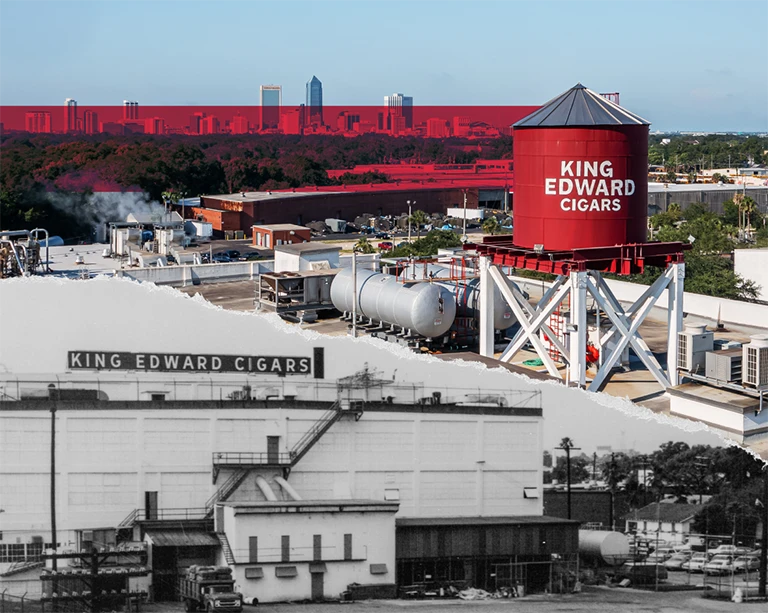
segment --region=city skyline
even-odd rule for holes
[[[333,4],[323,5],[335,18],[325,20],[310,3],[237,3],[240,20],[289,25],[260,29],[259,53],[253,54],[248,37],[226,36],[215,45],[190,45],[185,40],[210,40],[210,33],[231,31],[229,4],[190,4],[181,12],[177,3],[33,3],[3,2],[0,6],[0,102],[4,105],[54,105],[75,91],[77,99],[100,105],[129,96],[152,105],[252,105],[258,98],[258,85],[244,74],[255,76],[256,83],[282,83],[284,104],[304,101],[307,74],[323,74],[324,105],[370,105],[388,91],[404,91],[425,105],[542,105],[555,93],[580,81],[599,91],[622,91],[624,105],[651,121],[655,130],[765,132],[768,128],[768,81],[750,67],[750,59],[768,56],[768,41],[764,35],[768,9],[765,2],[667,2],[663,12],[648,10],[647,3],[450,3],[450,11],[437,11],[432,3],[395,4],[364,3],[354,12],[335,10]],[[750,15],[739,21],[739,35],[722,44],[698,45],[694,55],[688,47],[723,16]],[[490,38],[482,27],[458,30],[460,23],[510,23],[514,36]],[[138,6],[150,16],[134,27],[143,44],[135,45],[136,36],[125,36],[120,25],[135,18]],[[393,46],[390,36],[362,34],[359,23],[373,19],[377,32],[398,31],[399,43]],[[25,23],[34,23],[41,42],[30,49],[24,42]],[[182,42],[168,45],[167,24],[172,23]],[[322,23],[324,46],[313,46],[318,23]],[[429,27],[404,27],[404,14],[414,23],[429,23]],[[291,53],[281,51],[288,30],[292,41]],[[220,88],[199,75],[216,74]]]

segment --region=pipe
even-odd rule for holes
[[[28,239],[30,232],[26,230],[20,230],[18,231],[0,231],[0,237],[26,236]]]
[[[276,501],[278,500],[276,495],[267,482],[262,476],[257,476],[256,483],[259,488],[265,497],[269,501]]]
[[[297,501],[302,500],[301,496],[294,489],[284,478],[280,477],[275,477],[274,480],[293,500]]]
[[[38,241],[37,236],[37,232],[41,231],[45,233],[46,249],[46,260],[44,270],[48,270],[50,260],[49,259],[49,242],[50,238],[49,234],[47,230],[43,228],[35,228],[29,233],[34,236],[34,240]]]

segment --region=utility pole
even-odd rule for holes
[[[58,552],[57,539],[56,512],[56,469],[55,454],[56,450],[55,441],[56,426],[55,428],[56,410],[56,402],[53,398],[54,403],[50,409],[51,417],[50,461],[50,505],[51,527],[51,544],[54,554],[51,561],[54,576],[57,570],[57,560],[56,556]],[[58,582],[54,579],[51,589],[52,593],[58,593]],[[57,602],[54,598],[53,603],[53,611],[58,610]],[[56,389],[54,391],[57,395],[60,391]]]
[[[463,191],[463,234],[461,239],[463,243],[466,243],[468,239],[466,230],[467,220],[467,190],[465,189],[461,191]]]
[[[570,454],[571,450],[580,450],[581,448],[575,447],[573,442],[568,436],[562,439],[560,446],[555,448],[563,450],[566,452],[566,469],[567,491],[567,519],[571,520],[571,473]]]
[[[357,264],[356,260],[357,252],[357,248],[353,246],[352,255],[353,299],[352,320],[352,334],[353,338],[357,338],[357,320],[358,302],[357,279]]]

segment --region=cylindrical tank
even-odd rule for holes
[[[611,531],[589,530],[579,530],[579,553],[583,555],[597,559],[602,562],[609,565],[619,565],[627,561],[630,557],[630,546],[627,537],[622,533]]]
[[[429,338],[435,338],[443,335],[450,329],[456,314],[456,306],[454,296],[444,287],[428,283],[403,283],[394,276],[366,270],[357,270],[358,313],[375,321],[398,326],[411,332]],[[351,268],[344,268],[336,275],[331,286],[331,301],[339,311],[353,312],[353,281]]]
[[[527,248],[543,245],[543,250],[552,251],[647,242],[647,220],[648,122],[579,84],[516,124],[514,128],[514,185],[513,236],[515,244]]]
[[[456,316],[475,318],[480,298],[479,279],[475,278],[467,281],[454,281],[438,282],[456,297],[457,307]],[[494,284],[493,289],[494,311],[494,330],[506,330],[516,322],[511,308],[501,293],[498,287]],[[450,270],[444,267],[432,264],[414,263],[406,266],[399,275],[401,279],[415,278],[422,279],[429,277],[436,278],[443,278],[450,277]]]

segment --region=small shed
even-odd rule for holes
[[[275,272],[297,272],[338,268],[340,247],[318,243],[312,243],[308,243],[276,245],[275,252],[274,268]]]
[[[273,249],[275,246],[285,244],[298,244],[311,241],[311,231],[308,227],[292,224],[270,224],[268,225],[256,225],[252,226],[253,245],[256,247],[261,247],[265,249]]]

